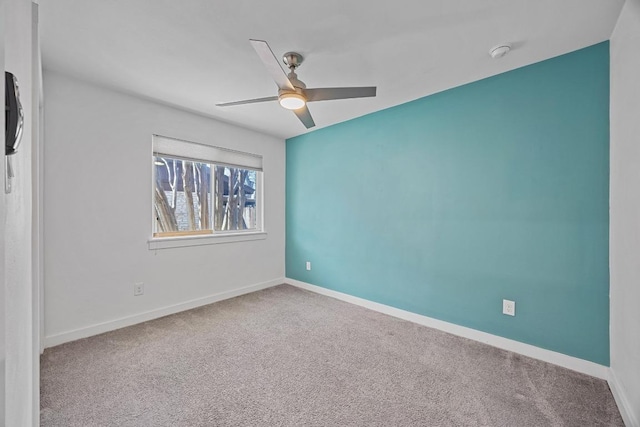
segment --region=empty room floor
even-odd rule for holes
[[[41,360],[41,426],[484,426],[623,426],[622,421],[606,381],[449,334],[286,285],[282,285],[45,350]]]

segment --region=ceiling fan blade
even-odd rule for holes
[[[266,41],[260,40],[250,39],[250,42],[258,55],[276,83],[279,89],[284,89],[292,91],[296,91],[281,66],[278,60],[273,53]]]
[[[375,87],[343,87],[341,88],[319,88],[305,89],[305,94],[308,102],[330,100],[355,98],[370,97],[375,97],[377,88]]]
[[[216,104],[216,106],[221,107],[235,106],[236,105],[250,104],[263,102],[274,101],[278,100],[278,96],[270,96],[272,97],[268,97],[237,101],[224,103]]]
[[[304,107],[294,110],[292,110],[304,125],[308,129],[315,126],[315,123],[306,105]]]

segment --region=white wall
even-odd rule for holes
[[[44,231],[45,333],[47,346],[129,324],[216,299],[215,295],[229,296],[246,287],[281,283],[284,276],[284,219],[285,147],[283,140],[85,83],[45,69],[44,76],[45,120],[44,169]],[[264,220],[268,238],[261,240],[171,249],[149,250],[147,243],[151,233],[151,137],[153,133],[263,155],[265,191],[264,196]],[[133,282],[145,282],[144,296],[133,297]]]
[[[610,324],[612,388],[627,424],[631,426],[640,426],[640,310],[638,306],[640,299],[640,65],[640,0],[627,0],[611,39],[611,108],[610,203],[611,207],[610,222],[611,319]]]
[[[12,156],[12,160],[16,176],[13,181],[11,194],[3,194],[5,205],[4,240],[4,264],[6,327],[6,380],[5,421],[7,426],[26,426],[37,425],[39,420],[33,416],[38,412],[38,391],[34,387],[34,378],[39,368],[39,352],[34,351],[33,340],[38,334],[33,325],[34,316],[31,267],[32,245],[32,153],[33,143],[31,126],[36,117],[32,110],[33,59],[32,28],[32,3],[28,0],[8,0],[5,5],[6,14],[2,17],[5,21],[5,69],[13,73],[18,78],[21,98],[25,116],[25,125],[21,144],[17,154]]]
[[[5,255],[4,251],[5,233],[5,207],[4,184],[5,162],[1,155],[0,157],[0,191],[0,426],[4,425],[5,415],[5,348],[5,277],[4,273],[5,269]],[[0,0],[0,32],[0,70],[4,71],[4,37],[4,17],[6,12],[4,0]],[[0,129],[5,129],[5,115],[0,113]],[[4,84],[0,84],[0,99],[4,99]],[[0,132],[0,144],[3,148],[5,132]],[[4,150],[1,154],[4,155]]]

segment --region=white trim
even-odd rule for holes
[[[272,280],[263,282],[228,291],[223,292],[173,305],[137,314],[61,333],[45,337],[45,347],[47,348],[110,331],[173,314],[213,303],[279,285],[285,282],[283,278],[279,278]]]
[[[608,383],[613,396],[624,422],[627,427],[640,427],[640,421],[635,416],[630,403],[627,398],[623,388],[617,378],[613,369],[609,369],[609,374]]]
[[[37,310],[38,308],[38,323],[33,325],[38,329],[38,343],[37,347],[41,355],[44,350],[44,331],[45,327],[44,320],[44,262],[45,258],[44,247],[44,140],[45,133],[44,124],[44,105],[41,57],[39,43],[39,34],[38,37],[38,64],[39,84],[38,120],[37,163],[34,167],[35,196],[34,210],[36,213],[34,227],[34,241],[37,251],[34,251],[34,278],[38,291]],[[33,2],[34,7],[40,8],[37,2]]]
[[[32,420],[35,425],[39,425],[40,409],[40,355],[43,351],[44,313],[44,220],[43,210],[44,202],[44,174],[43,163],[44,155],[43,138],[44,134],[43,109],[43,84],[39,21],[40,13],[38,4],[32,1],[31,5],[32,25],[32,112],[32,191],[32,329],[33,333],[32,340]]]
[[[258,232],[222,232],[219,234],[215,234],[195,236],[182,236],[174,237],[154,238],[148,239],[148,244],[149,250],[194,246],[239,242],[257,240],[265,240],[267,237],[267,233],[263,231]]]
[[[320,294],[331,297],[395,317],[483,343],[550,363],[602,379],[608,379],[609,367],[599,364],[520,342],[495,335],[410,312],[343,293],[289,278],[285,278],[285,283]]]

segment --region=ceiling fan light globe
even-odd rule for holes
[[[296,110],[305,106],[306,102],[305,98],[301,95],[296,93],[288,93],[279,95],[279,102],[282,107],[289,110]]]

